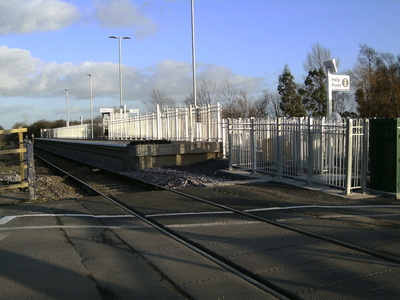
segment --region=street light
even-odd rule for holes
[[[92,76],[91,74],[87,74],[85,75],[89,76],[89,80],[90,98],[90,106],[91,124],[91,138],[94,139],[94,130],[93,125],[94,127],[93,120],[93,106],[92,102],[93,98],[93,89],[92,80]]]
[[[196,70],[196,60],[195,41],[195,27],[194,16],[195,18],[194,9],[194,0],[191,0],[191,18],[192,38],[192,63],[193,89],[193,93],[194,105],[196,109],[197,107],[197,97]]]
[[[121,60],[121,40],[124,39],[132,39],[129,37],[125,37],[109,36],[109,38],[116,39],[118,39],[119,49],[119,75],[120,93],[120,104],[121,108],[123,106],[122,93],[122,77]]]
[[[68,89],[64,89],[66,93],[66,102],[67,116],[66,125],[68,128],[69,124],[70,117],[69,106],[69,98]]]

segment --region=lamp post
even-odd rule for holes
[[[66,126],[69,127],[70,114],[69,109],[69,98],[68,89],[64,89],[66,93],[66,105],[67,115]]]
[[[109,36],[109,38],[116,39],[118,39],[119,49],[119,76],[120,94],[120,104],[121,108],[123,106],[122,93],[122,76],[121,59],[121,40],[124,39],[132,39],[129,37],[125,37]]]
[[[90,106],[91,124],[91,139],[94,139],[94,130],[93,125],[94,127],[93,116],[93,90],[92,79],[92,75],[90,74],[85,74],[89,77],[89,81],[90,99]]]
[[[196,61],[195,40],[195,21],[194,4],[194,0],[191,0],[191,18],[192,40],[192,66],[193,88],[193,96],[195,111],[195,119],[196,117],[193,139],[197,141],[199,129],[199,122],[201,122],[201,117],[199,112],[199,108],[197,106],[197,92],[196,71]]]
[[[193,80],[193,93],[194,105],[197,110],[197,101],[196,74],[196,60],[195,41],[195,35],[194,8],[194,0],[191,0],[191,18],[192,38],[192,70],[193,76],[192,74]]]

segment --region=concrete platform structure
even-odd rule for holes
[[[53,152],[60,155],[101,168],[108,170],[126,171],[141,170],[154,167],[175,166],[187,165],[203,161],[222,157],[222,142],[185,142],[153,141],[114,141],[92,140],[45,139],[39,138],[34,141],[35,147]]]

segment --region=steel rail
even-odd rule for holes
[[[135,179],[136,181],[164,190],[205,203],[222,209],[228,211],[259,221],[267,223],[271,225],[275,226],[301,234],[321,240],[353,250],[363,253],[388,261],[398,264],[400,264],[400,258],[395,257],[391,255],[384,254],[374,250],[336,239],[316,233],[277,221],[258,216],[254,214],[217,203],[188,194],[182,192],[177,190],[173,190],[150,182],[140,179]]]
[[[258,288],[270,294],[279,299],[285,300],[288,299],[301,299],[296,295],[272,283],[257,279],[257,277],[244,269],[226,260],[223,260],[213,253],[208,251],[197,244],[184,238],[170,230],[169,230],[157,222],[153,221],[123,204],[111,197],[104,194],[78,178],[55,165],[40,156],[35,154],[36,157],[53,168],[67,176],[86,188],[103,197],[128,213],[136,217],[148,225],[199,254],[248,282]],[[136,180],[154,186],[158,188],[170,191],[175,191],[141,180]],[[180,192],[181,195],[190,196]]]
[[[226,210],[269,224],[288,230],[305,235],[334,244],[353,250],[373,256],[378,258],[398,264],[400,264],[400,258],[395,257],[390,255],[383,254],[379,252],[360,246],[347,242],[332,238],[309,231],[273,220],[258,216],[248,212],[240,210],[220,204],[204,199],[175,190],[170,190],[176,193],[207,204]]]

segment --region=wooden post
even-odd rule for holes
[[[34,155],[33,146],[33,142],[28,139],[26,139],[27,157],[27,166],[28,174],[27,178],[28,180],[28,184],[29,200],[31,201],[36,199],[36,189],[35,172]]]
[[[22,152],[21,151],[19,155],[20,157],[20,166],[21,182],[25,180],[26,178],[25,171],[26,167],[25,162],[25,154]],[[19,127],[18,135],[19,147],[20,150],[24,149],[24,143],[22,127]]]

